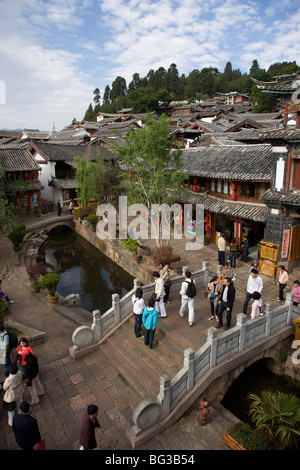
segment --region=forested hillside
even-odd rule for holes
[[[185,100],[190,103],[199,100],[211,99],[217,92],[225,93],[235,91],[249,95],[253,106],[253,113],[269,112],[276,102],[277,97],[263,94],[251,80],[251,77],[265,81],[271,81],[273,76],[289,74],[296,72],[300,72],[300,68],[295,61],[289,62],[274,63],[266,70],[261,68],[255,59],[248,73],[243,73],[238,69],[233,69],[231,62],[227,62],[223,72],[211,67],[200,70],[196,69],[192,70],[187,76],[179,74],[176,64],[172,63],[167,70],[161,67],[156,70],[151,69],[145,77],[140,77],[139,73],[134,73],[131,82],[127,85],[126,80],[120,76],[116,77],[111,86],[107,85],[102,98],[98,87],[94,91],[93,102],[89,106],[83,119],[89,121],[96,121],[96,116],[99,111],[107,113],[116,113],[123,108],[132,108],[132,113],[141,113],[157,110],[161,104],[167,105],[174,100]]]

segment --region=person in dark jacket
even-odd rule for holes
[[[35,445],[41,442],[41,438],[38,426],[37,420],[30,415],[29,412],[30,405],[26,402],[22,402],[20,405],[20,414],[14,416],[12,426],[17,444],[24,450],[33,450]]]
[[[25,373],[26,383],[29,388],[31,396],[31,401],[30,405],[35,405],[39,403],[39,396],[44,395],[44,390],[39,378],[39,366],[38,361],[36,356],[30,353],[24,357],[26,362],[25,369]]]
[[[79,441],[81,445],[80,450],[101,450],[97,445],[95,434],[95,428],[101,428],[97,418],[98,412],[98,405],[89,405],[85,413],[83,418],[81,430],[80,437]]]
[[[223,313],[226,309],[226,321],[225,330],[229,329],[231,324],[231,317],[233,305],[235,298],[235,289],[233,285],[232,281],[230,277],[226,277],[224,280],[224,284],[219,299],[218,314],[219,324],[215,328],[219,328],[223,326]]]

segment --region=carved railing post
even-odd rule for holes
[[[210,327],[207,332],[207,342],[211,345],[210,360],[210,367],[212,367],[216,365],[217,355],[218,332],[215,327]]]
[[[245,344],[246,333],[246,329],[247,315],[241,313],[237,315],[236,327],[240,328],[239,343],[239,351],[243,351]]]
[[[208,284],[209,280],[209,262],[205,261],[202,262],[202,267],[204,271],[204,277],[203,282],[205,289]]]
[[[93,330],[94,336],[94,342],[96,343],[100,340],[102,336],[101,323],[101,318],[100,311],[98,310],[96,310],[92,312],[93,318],[93,322],[91,328]]]
[[[267,319],[266,324],[266,328],[265,335],[266,337],[270,335],[272,318],[272,303],[268,302],[265,302],[264,307],[264,312],[266,316]]]
[[[187,384],[187,391],[189,391],[193,388],[194,384],[195,370],[195,353],[191,348],[187,348],[189,349],[184,350],[184,366],[187,370],[188,371]]]
[[[120,323],[121,319],[120,300],[120,298],[118,294],[113,294],[112,297],[112,306],[114,310],[114,324],[117,325]]]
[[[162,415],[162,419],[163,419],[169,415],[171,408],[171,380],[168,375],[164,375],[160,377],[160,392],[158,396],[158,401],[159,401],[161,405]]]
[[[285,304],[288,306],[287,319],[286,324],[287,326],[291,324],[292,324],[292,318],[293,300],[293,294],[291,293],[287,293],[286,296]]]
[[[135,280],[134,278],[134,288],[135,290],[142,285],[141,280],[136,278]]]

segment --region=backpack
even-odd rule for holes
[[[9,336],[9,349],[13,349],[17,347],[18,343],[18,339],[16,334],[13,332],[8,332],[7,334],[6,332],[4,336],[7,335]]]
[[[184,281],[188,283],[188,288],[187,286],[186,294],[189,298],[193,298],[196,294],[196,288],[194,283],[192,279],[191,282],[186,281]]]

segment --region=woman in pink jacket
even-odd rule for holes
[[[286,286],[289,279],[288,273],[283,265],[280,266],[279,283],[279,296],[278,301],[283,301],[283,291]]]
[[[259,316],[261,314],[262,308],[262,303],[261,294],[257,291],[252,294],[253,301],[254,300],[252,304],[250,319],[252,320]]]
[[[294,283],[291,293],[293,294],[293,305],[294,305],[298,306],[299,302],[300,294],[300,289],[299,280],[295,280]]]

